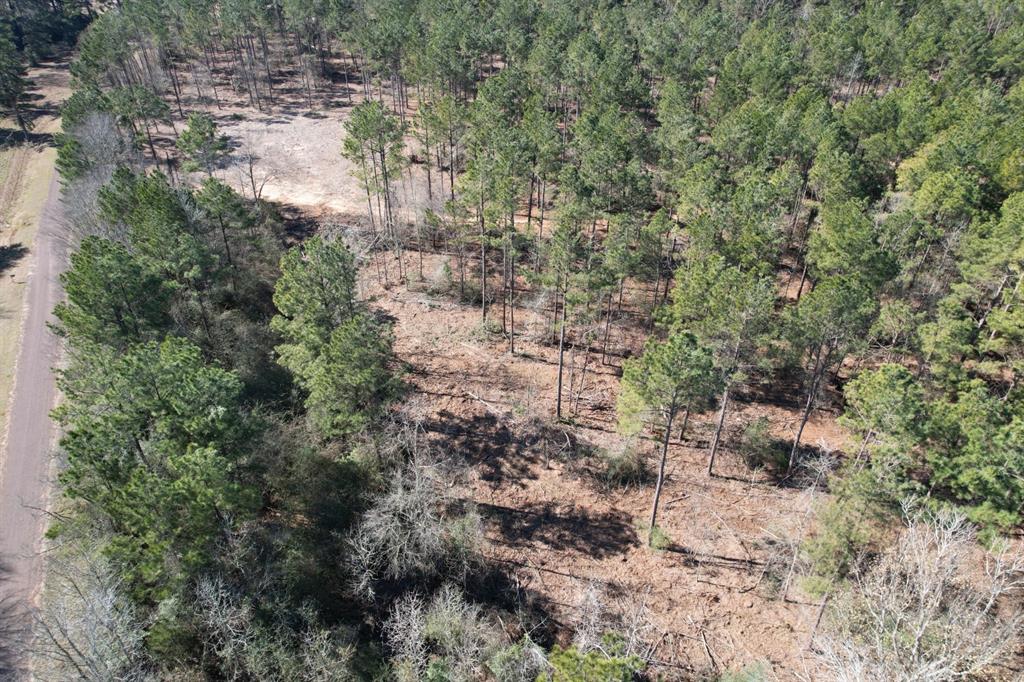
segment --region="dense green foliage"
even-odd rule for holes
[[[189,171],[201,170],[212,176],[213,170],[228,152],[228,140],[223,136],[218,134],[215,123],[209,115],[203,114],[190,114],[185,128],[177,140],[177,147],[187,160],[183,167]]]
[[[554,682],[586,682],[592,680],[600,680],[610,682],[628,682],[634,679],[635,674],[643,669],[644,663],[637,657],[615,656],[607,656],[597,651],[582,653],[574,647],[562,649],[556,645],[550,655],[551,672],[540,675],[538,681],[550,680]]]
[[[0,110],[6,115],[10,115],[14,118],[26,137],[31,124],[22,111],[22,100],[26,86],[25,77],[25,68],[22,57],[18,51],[8,28],[0,23]]]
[[[282,364],[290,369],[309,394],[305,403],[312,421],[323,435],[329,437],[355,433],[366,427],[368,421],[378,416],[398,389],[388,369],[391,343],[389,332],[355,301],[356,271],[353,256],[343,244],[315,237],[305,243],[302,248],[289,251],[283,258],[273,300],[280,313],[271,323],[287,342],[276,348]]]

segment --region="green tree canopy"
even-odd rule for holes
[[[190,171],[205,171],[209,177],[213,172],[229,153],[229,141],[227,137],[218,133],[216,123],[210,115],[203,113],[191,113],[188,118],[186,125],[176,141],[177,149],[187,158],[183,168]]]
[[[378,415],[396,394],[399,385],[389,369],[391,358],[391,340],[387,328],[374,321],[357,302],[355,297],[356,271],[353,256],[343,243],[314,237],[301,246],[291,249],[281,259],[281,275],[274,291],[274,302],[280,312],[272,321],[272,327],[282,335],[284,342],[276,347],[280,363],[291,371],[307,393],[306,404],[315,427],[325,437],[345,436],[358,431]]]
[[[211,560],[210,546],[218,536],[254,512],[257,496],[240,481],[236,469],[250,425],[239,406],[240,382],[235,374],[205,363],[201,351],[189,342],[171,337],[160,343],[151,342],[131,347],[122,355],[109,348],[83,342],[76,347],[70,368],[61,374],[59,383],[66,400],[54,413],[66,431],[60,443],[68,459],[68,468],[60,475],[67,493],[97,509],[110,520],[114,534],[107,551],[124,565],[136,594],[153,598],[166,596]]]

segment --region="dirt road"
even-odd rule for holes
[[[44,525],[44,514],[49,488],[51,453],[55,438],[55,430],[49,415],[56,398],[55,380],[51,370],[58,360],[58,343],[47,325],[51,318],[51,312],[61,296],[59,276],[64,256],[64,246],[61,236],[62,217],[57,176],[54,172],[50,178],[49,194],[44,207],[32,254],[33,261],[26,299],[26,310],[11,407],[8,435],[0,475],[0,555],[4,572],[0,593],[10,607],[14,601],[19,608],[34,600],[41,584],[42,561],[39,553]]]
[[[64,263],[63,217],[58,179],[54,167],[55,151],[46,138],[60,127],[55,108],[67,95],[67,72],[65,64],[51,64],[34,69],[30,75],[39,95],[35,141],[9,152],[12,161],[0,189],[0,248],[5,258],[0,264],[0,351],[0,468],[0,679],[20,679],[15,669],[23,665],[27,639],[28,606],[36,600],[41,587],[43,564],[40,551],[50,485],[52,454],[56,433],[49,416],[57,396],[52,368],[58,361],[58,343],[48,326],[53,308],[61,297],[59,275]]]

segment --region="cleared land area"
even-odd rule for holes
[[[643,604],[664,636],[655,653],[665,670],[679,670],[700,661],[732,669],[761,660],[784,679],[792,679],[813,664],[805,649],[820,603],[791,584],[785,600],[780,598],[789,542],[806,532],[811,508],[824,498],[820,486],[781,487],[765,472],[753,472],[728,448],[719,456],[719,477],[708,479],[704,471],[716,411],[693,415],[684,441],[671,440],[660,526],[667,536],[667,546],[654,553],[646,547],[644,526],[650,507],[651,481],[625,489],[609,487],[600,477],[596,455],[637,447],[653,460],[658,445],[652,438],[635,445],[617,433],[615,409],[623,360],[639,353],[643,345],[649,286],[627,282],[622,310],[611,322],[607,357],[600,347],[567,351],[565,375],[568,424],[552,427],[557,379],[557,344],[552,332],[551,301],[523,282],[517,285],[517,355],[509,356],[507,338],[499,331],[501,303],[491,306],[489,326],[481,326],[479,305],[457,302],[456,259],[440,253],[405,253],[401,280],[396,256],[386,253],[363,261],[360,290],[394,322],[397,357],[407,368],[412,391],[405,408],[450,456],[468,466],[473,498],[486,522],[493,559],[514,569],[523,591],[555,614],[564,629],[577,620],[581,595],[594,585],[622,604]],[[349,110],[362,99],[353,87],[351,101],[334,89],[312,113],[286,102],[279,87],[277,105],[258,112],[240,98],[229,100],[221,88],[221,107],[189,102],[214,117],[234,151],[216,175],[244,194],[275,202],[297,231],[346,229],[368,223],[365,193],[340,151]],[[743,425],[764,416],[781,442],[790,436],[802,407],[764,385],[738,397],[731,407],[727,443],[737,442]],[[404,174],[396,193],[401,219],[411,231],[426,207],[441,211],[444,197],[435,188],[430,201],[422,167],[414,163]],[[817,410],[805,429],[804,442],[829,450],[841,450],[851,439],[828,410]],[[535,208],[531,225],[549,235],[555,227],[554,211],[541,224]],[[167,155],[175,155],[170,134],[159,142]],[[515,221],[525,230],[526,206],[521,206]]]

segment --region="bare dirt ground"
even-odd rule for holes
[[[788,568],[781,547],[799,540],[807,531],[808,510],[824,496],[820,490],[783,486],[766,473],[749,470],[731,448],[742,425],[764,415],[778,438],[790,438],[800,406],[771,398],[772,387],[732,403],[725,448],[712,479],[705,474],[708,441],[714,414],[693,415],[685,442],[672,441],[659,524],[670,538],[667,549],[647,549],[644,534],[653,485],[611,489],[594,478],[595,452],[620,450],[624,444],[616,429],[615,406],[623,358],[641,349],[645,323],[629,302],[649,293],[628,288],[626,314],[613,325],[608,364],[602,364],[600,349],[586,357],[582,347],[571,360],[576,377],[587,362],[587,383],[567,387],[569,424],[553,423],[558,348],[550,342],[550,311],[523,292],[517,310],[517,355],[509,356],[507,338],[492,330],[501,320],[501,303],[491,307],[487,331],[481,324],[479,306],[458,303],[453,295],[435,293],[443,284],[444,255],[424,256],[425,282],[418,278],[419,255],[405,252],[406,281],[385,288],[371,263],[363,269],[363,293],[394,322],[397,355],[409,368],[410,393],[405,409],[453,455],[469,462],[470,491],[486,523],[491,559],[512,566],[523,589],[536,595],[551,612],[563,637],[569,634],[581,593],[592,582],[621,597],[646,602],[657,629],[657,671],[667,679],[691,679],[697,671],[736,669],[760,662],[773,680],[813,679],[815,675],[807,649],[819,606],[794,583],[783,601],[779,578]],[[261,113],[221,85],[221,105],[185,103],[212,113],[235,147],[234,157],[218,175],[250,197],[254,183],[265,198],[325,223],[363,221],[366,210],[365,196],[339,152],[350,98],[337,86],[320,93],[317,110],[311,114],[295,92],[278,91],[278,104]],[[805,430],[804,443],[840,450],[848,439],[829,412],[817,411]],[[422,171],[418,167],[405,177],[399,192],[405,218],[411,222],[426,203]],[[649,436],[639,446],[654,463],[657,446]],[[397,261],[389,255],[392,285]],[[248,158],[257,160],[250,175]]]
[[[592,581],[627,599],[646,601],[660,636],[656,657],[668,679],[678,679],[688,670],[713,668],[734,669],[760,661],[781,680],[811,676],[804,653],[818,608],[795,584],[784,602],[779,593],[779,545],[802,534],[815,493],[807,489],[782,487],[763,472],[752,472],[727,448],[716,466],[719,476],[709,479],[705,473],[708,439],[715,414],[693,415],[685,442],[672,441],[659,523],[672,542],[661,551],[647,549],[643,530],[651,503],[652,485],[610,489],[592,475],[594,451],[619,449],[624,443],[614,427],[621,355],[639,350],[634,321],[624,320],[613,330],[609,366],[602,365],[599,350],[591,354],[587,381],[566,437],[553,421],[558,355],[542,316],[525,308],[517,311],[520,327],[516,356],[509,356],[506,338],[482,329],[479,309],[431,295],[423,282],[384,289],[368,269],[363,279],[374,305],[394,318],[397,354],[408,366],[412,395],[407,408],[442,445],[470,462],[473,497],[487,524],[492,559],[515,566],[522,587],[539,595],[563,626],[572,624],[581,593]],[[735,426],[766,415],[779,436],[787,435],[797,417],[797,407],[736,402],[729,421]],[[806,430],[808,441],[839,447],[846,437],[826,415],[818,414]],[[639,445],[654,464],[658,444],[648,440]],[[440,272],[441,256],[430,256],[424,273]],[[407,271],[416,272],[416,256],[408,256]],[[576,356],[577,373],[584,359],[582,350]],[[500,304],[489,311],[500,320]]]
[[[341,120],[333,117],[311,117],[300,115],[271,115],[250,113],[242,120],[228,119],[220,123],[221,130],[237,144],[235,162],[216,173],[222,180],[251,194],[245,155],[251,153],[258,159],[256,171],[257,184],[266,181],[262,194],[263,198],[305,207],[318,213],[357,214],[365,210],[365,195],[351,178],[351,165],[340,154],[343,132]]]
[[[211,96],[212,90],[207,86],[201,101],[188,76],[183,76],[182,96],[183,112],[202,111],[214,118],[220,132],[229,138],[232,154],[214,175],[250,198],[257,194],[263,199],[301,208],[307,215],[325,216],[349,222],[366,220],[367,196],[354,177],[352,164],[340,155],[344,134],[343,124],[351,107],[364,99],[361,88],[356,85],[355,74],[350,74],[351,83],[347,86],[336,73],[334,84],[322,83],[311,100],[296,85],[279,83],[275,85],[273,102],[265,101],[263,111],[257,109],[241,94],[220,83],[215,101]],[[400,214],[411,223],[417,216],[413,208],[426,202],[424,170],[414,166],[403,174]],[[162,125],[159,146],[163,155],[174,157],[172,129]],[[175,110],[176,129],[185,124]],[[223,80],[227,75],[218,69],[217,76]]]

